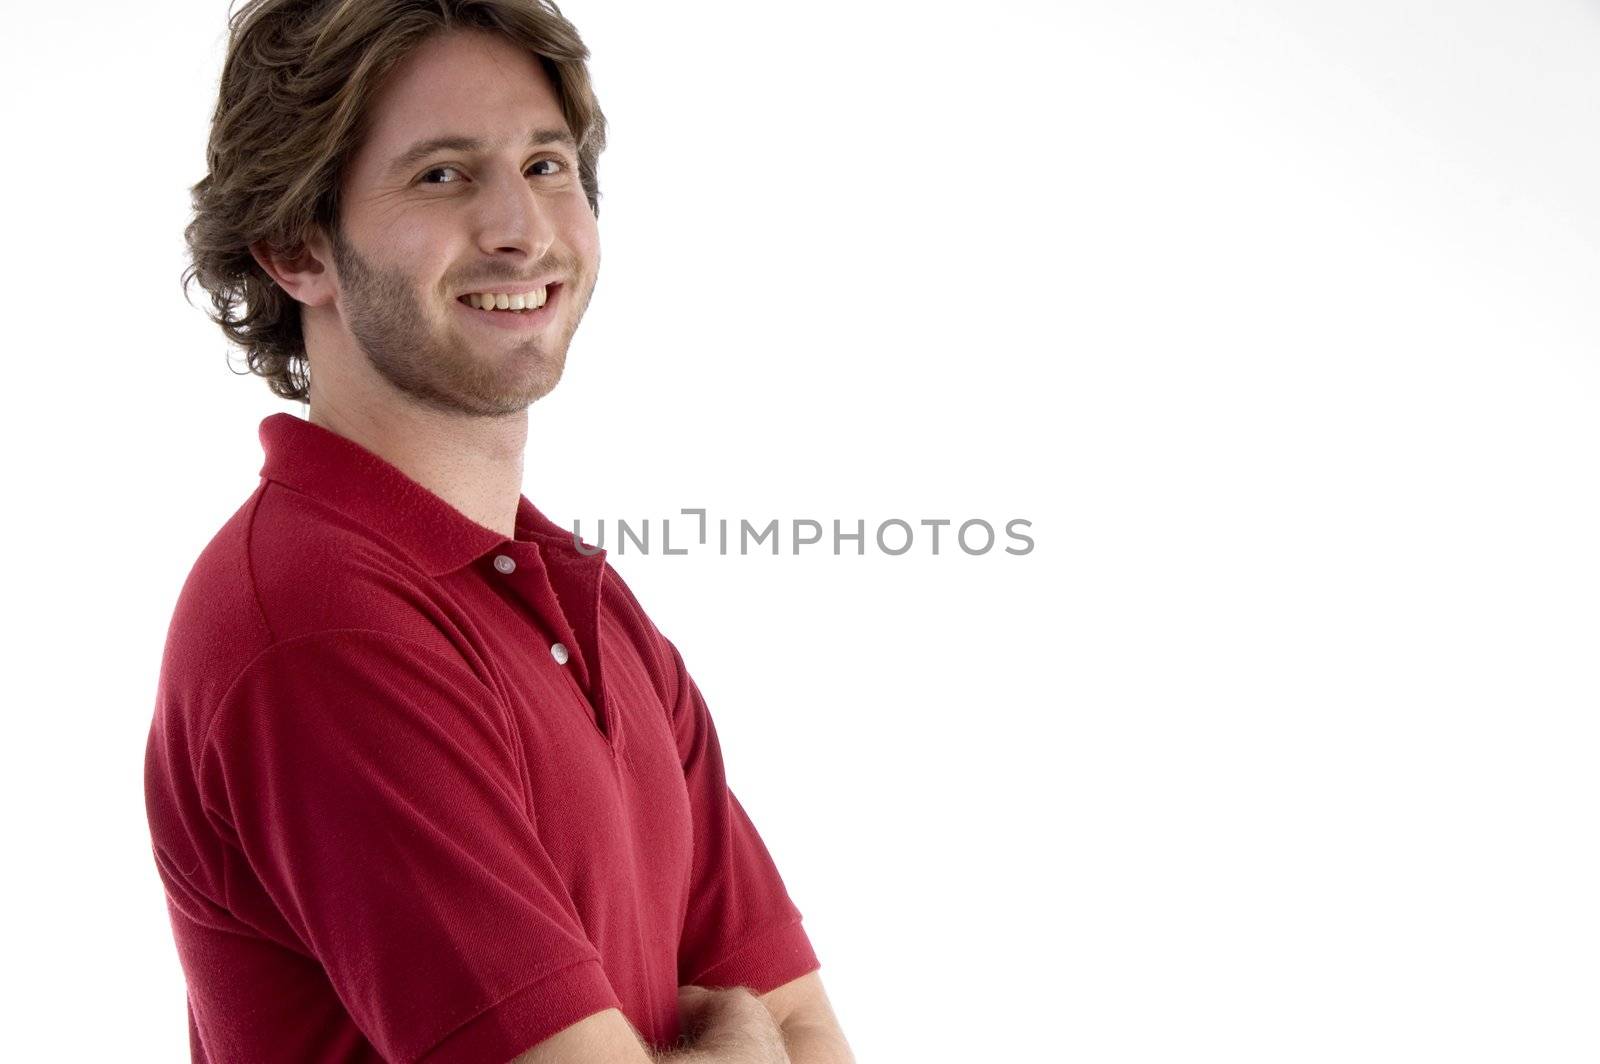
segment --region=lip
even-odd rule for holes
[[[462,302],[462,297],[451,300],[462,313],[488,327],[517,332],[535,331],[547,324],[553,316],[556,307],[563,295],[565,286],[559,282],[552,282],[542,287],[548,287],[547,299],[543,306],[533,311],[514,312],[481,310]],[[508,295],[536,291],[539,286],[528,288],[491,289]]]
[[[547,286],[560,283],[559,278],[553,276],[531,282],[508,283],[494,282],[458,293],[457,298],[479,292],[503,293],[508,295],[515,294],[527,294]]]

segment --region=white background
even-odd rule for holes
[[[687,505],[748,519],[1030,519],[1034,552],[642,557],[612,559],[687,659],[716,716],[733,785],[772,849],[822,960],[825,985],[861,1062],[1592,1061],[1600,1051],[1598,492],[1600,5],[1559,0],[1298,2],[652,4],[570,0],[612,129],[601,163],[603,274],[559,389],[533,408],[525,493],[556,520],[663,517]],[[4,752],[7,1057],[175,1061],[186,1058],[183,985],[144,821],[142,763],[166,623],[194,555],[257,484],[260,418],[287,409],[258,379],[228,374],[225,339],[181,294],[182,238],[225,44],[223,4],[35,4],[9,16],[0,58],[9,180],[4,199],[8,609]]]

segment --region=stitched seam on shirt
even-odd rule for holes
[[[675,725],[677,720],[676,707],[682,693],[673,663],[673,654],[666,648],[669,642],[652,620],[619,572],[606,561],[602,584],[605,577],[611,578],[623,594],[635,616],[635,626],[642,630],[650,644],[650,650],[656,662],[656,673],[651,678],[654,687],[658,676],[664,678],[673,688],[671,698],[662,698],[666,705],[669,724]]]
[[[711,963],[702,965],[699,972],[694,973],[696,978],[703,977],[705,973],[724,966],[731,961],[741,958],[780,932],[802,923],[803,917],[788,920],[782,923],[773,925],[753,935],[744,936],[742,945]]]
[[[254,528],[259,511],[267,489],[274,483],[268,480],[257,493],[246,523],[244,545],[246,576],[257,611],[269,643],[277,641],[272,629],[261,598],[254,560]]]
[[[237,673],[213,707],[193,756],[196,762],[190,766],[202,809],[207,814],[232,823],[230,811],[218,808],[208,799],[212,789],[208,788],[202,775],[206,751],[210,748],[213,732],[244,676],[266,655],[278,649],[321,637],[355,634],[368,635],[409,644],[425,652],[439,653],[432,648],[408,637],[380,630],[350,627],[322,630],[306,633],[273,643],[256,654]],[[253,874],[259,879],[260,873],[251,857],[240,849],[240,853]],[[231,913],[225,900],[207,897],[208,901]],[[308,957],[316,956],[309,943],[302,943]],[[460,686],[446,676],[445,680],[460,692]],[[485,688],[487,692],[499,702],[494,693]],[[471,668],[462,662],[463,668]]]
[[[441,1044],[458,1033],[461,1029],[508,1001],[536,986],[564,972],[582,965],[601,962],[598,954],[579,960],[559,965],[548,970],[495,999],[472,1010],[451,1023],[442,1034],[427,1044],[416,1059],[424,1058],[435,1051]]]
[[[433,580],[440,575],[432,573],[430,567],[396,540],[371,527],[345,511],[321,498],[274,479],[271,484],[283,491],[294,494],[359,529],[362,535],[378,543],[397,557],[404,559]]]
[[[191,772],[199,789],[204,805],[206,791],[201,775],[205,751],[209,748],[218,722],[237,688],[245,676],[263,657],[275,651],[298,643],[323,637],[355,634],[375,636],[411,645],[429,654],[439,654],[437,650],[419,641],[406,636],[381,630],[351,627],[320,630],[295,636],[273,643],[256,654],[239,670],[211,710],[193,756],[197,760],[191,766]],[[499,697],[480,681],[479,685],[499,705]],[[446,676],[446,681],[463,693],[453,680]],[[460,666],[470,672],[470,666],[463,660]]]

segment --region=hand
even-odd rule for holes
[[[690,985],[677,988],[682,1032],[691,1045],[713,1053],[726,1053],[729,1060],[748,1061],[752,1064],[789,1064],[782,1033],[768,1008],[747,988],[712,989]]]

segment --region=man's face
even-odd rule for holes
[[[599,266],[598,230],[578,175],[578,157],[552,85],[537,60],[502,38],[471,32],[432,37],[398,66],[373,103],[371,133],[343,175],[337,232],[330,234],[338,289],[338,319],[375,370],[394,388],[435,410],[481,416],[517,413],[550,391],[560,378],[567,350],[592,294]],[[525,293],[550,280],[545,303],[538,311],[476,310],[464,298],[470,293]],[[439,147],[407,158],[414,145],[444,137],[471,138],[481,144]],[[567,138],[533,143],[540,130]]]

